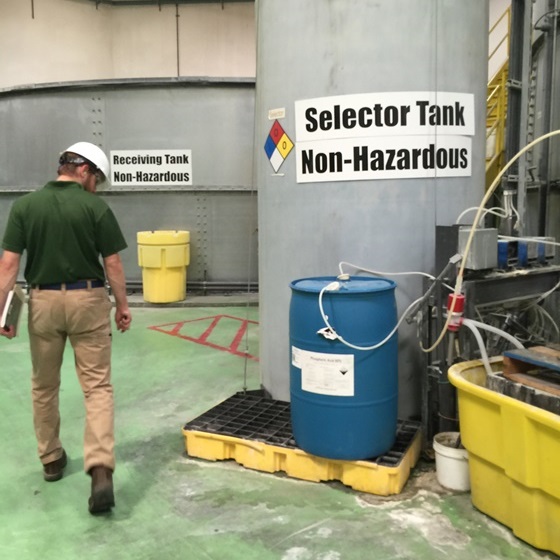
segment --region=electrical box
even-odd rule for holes
[[[496,268],[498,264],[498,230],[494,228],[480,228],[475,230],[468,255],[467,254],[465,268],[471,270],[483,270]],[[457,252],[464,255],[466,247],[471,230],[471,226],[460,226],[458,232]]]
[[[493,228],[480,228],[475,231],[465,268],[474,271],[498,268],[498,230]],[[471,227],[470,225],[462,225],[456,224],[449,226],[436,226],[436,271],[440,272],[446,265],[451,257],[457,253],[464,254]],[[446,281],[453,282],[456,275],[451,271]]]

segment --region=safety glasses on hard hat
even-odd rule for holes
[[[86,159],[79,156],[72,156],[67,153],[63,153],[59,160],[59,165],[68,164],[83,165],[87,165],[89,170],[91,174],[95,175],[95,182],[96,186],[104,182],[105,181],[105,177],[102,171],[90,161]]]
[[[94,174],[95,178],[95,182],[96,186],[97,186],[105,181],[105,177],[101,170],[93,165],[89,165],[89,169],[92,174]]]

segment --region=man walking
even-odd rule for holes
[[[28,252],[24,275],[31,289],[29,300],[29,336],[33,369],[32,382],[33,419],[44,479],[51,482],[62,479],[67,457],[59,437],[60,431],[59,397],[60,373],[65,343],[69,339],[74,352],[77,375],[85,397],[86,421],[84,440],[84,466],[92,481],[89,511],[93,514],[109,511],[115,505],[112,476],[115,466],[113,389],[111,383],[111,337],[110,314],[112,305],[105,289],[105,276],[110,284],[116,303],[115,320],[118,331],[124,332],[130,328],[131,315],[128,305],[123,267],[119,254],[127,245],[114,215],[104,200],[94,195],[96,188],[109,176],[109,160],[100,148],[88,142],[77,142],[60,155],[57,179],[46,184],[42,189],[18,198],[12,206],[2,244],[4,251],[0,261],[0,310],[4,304],[8,292],[16,282],[22,254]],[[13,327],[0,333],[9,339],[14,336]]]

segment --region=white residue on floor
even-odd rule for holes
[[[285,552],[281,559],[282,560],[341,560],[341,556],[340,553],[332,551],[321,553],[317,556],[307,549],[303,547],[292,547]]]

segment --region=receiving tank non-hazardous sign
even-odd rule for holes
[[[348,95],[295,101],[297,182],[312,182],[401,178],[450,177],[470,176],[472,167],[472,137],[475,133],[474,116],[474,98],[473,94],[442,92],[396,92],[390,93]]]
[[[110,152],[111,174],[111,185],[116,186],[134,186],[138,187],[151,186],[183,186],[192,185],[192,157],[191,150],[122,150]]]

